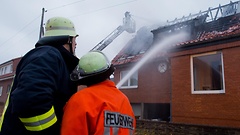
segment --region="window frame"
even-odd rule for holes
[[[12,63],[1,67],[0,68],[0,75],[5,75],[6,74],[13,73],[13,64]]]
[[[204,53],[192,55],[190,56],[190,60],[191,76],[191,93],[194,94],[220,94],[225,93],[225,87],[224,72],[223,54],[222,52],[218,51],[219,52],[216,51],[212,52]],[[220,54],[221,59],[222,73],[222,89],[220,90],[201,90],[195,91],[194,88],[195,87],[194,84],[194,78],[193,63],[193,59],[194,57],[205,56],[209,55],[213,55],[215,54]]]
[[[2,96],[3,90],[3,86],[0,86],[0,98]]]
[[[6,93],[9,94],[10,94],[11,90],[11,85],[7,85],[7,88]]]
[[[123,85],[119,88],[123,89],[127,89],[130,88],[130,89],[134,88],[138,88],[138,83],[139,85],[138,80],[139,80],[138,75],[138,71],[136,71],[126,80],[128,81],[128,85],[127,86],[123,86]],[[130,79],[131,81],[131,77],[135,74],[137,75],[137,85],[135,85],[131,86],[130,83],[131,85]],[[120,82],[122,79],[122,72],[127,72],[127,73],[131,70],[124,70],[120,71]],[[123,84],[124,84],[124,83],[123,82]]]

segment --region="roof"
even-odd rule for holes
[[[179,21],[176,23],[171,22],[171,25],[163,26],[153,30],[147,30],[145,26],[138,30],[135,37],[128,42],[125,46],[116,56],[111,62],[115,65],[119,65],[136,62],[143,56],[145,52],[146,52],[156,43],[166,37],[166,36],[178,31],[186,31],[191,33],[191,37],[187,40],[183,42],[179,42],[173,46],[178,47],[191,46],[205,42],[209,42],[214,40],[225,39],[225,38],[240,34],[240,14],[237,9],[233,9],[233,7],[237,7],[238,2],[234,2],[236,3],[231,3],[215,9],[216,10],[223,11],[219,8],[229,9],[233,10],[231,14],[223,14],[219,17],[211,21],[207,21],[209,14],[210,9],[204,14],[202,14],[190,19],[182,21]],[[158,56],[162,56],[159,53]]]
[[[7,65],[12,62],[15,61],[16,61],[22,58],[23,57],[17,57],[15,58],[14,58],[5,62],[0,64],[0,67]]]

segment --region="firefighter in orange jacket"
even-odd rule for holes
[[[86,85],[87,87],[79,91],[72,96],[66,105],[64,109],[64,113],[61,131],[61,135],[80,135],[78,134],[87,135],[130,135],[134,134],[136,123],[134,113],[128,99],[121,91],[117,89],[114,83],[109,79],[110,75],[114,72],[114,68],[107,58],[102,52],[98,51],[91,51],[85,55],[80,58],[79,63],[71,75],[71,79],[75,81],[82,85]]]

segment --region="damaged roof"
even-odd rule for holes
[[[166,37],[166,36],[176,32],[183,31],[187,31],[191,35],[187,41],[181,42],[173,46],[180,47],[189,46],[204,43],[202,42],[207,42],[240,35],[240,9],[238,9],[239,1],[237,2],[231,2],[229,4],[211,9],[210,8],[206,11],[193,15],[190,14],[189,16],[178,19],[173,20],[175,21],[168,22],[168,25],[159,27],[159,28],[149,31],[147,27],[143,27],[138,30],[135,37],[129,41],[121,51],[115,57],[111,62],[115,65],[120,65],[129,63],[136,62],[156,43]],[[215,16],[212,16],[214,12]]]

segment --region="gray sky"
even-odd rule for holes
[[[172,20],[186,16],[191,13],[193,14],[208,10],[209,7],[218,7],[219,5],[225,5],[230,3],[230,0],[151,0],[60,0],[26,0],[22,1],[18,0],[2,0],[0,6],[1,11],[0,14],[1,19],[0,24],[1,33],[0,40],[0,64],[7,61],[24,55],[31,49],[33,48],[39,37],[39,33],[42,9],[43,7],[48,11],[44,13],[44,22],[51,17],[58,16],[62,16],[71,19],[74,23],[78,34],[76,54],[79,57],[86,53],[107,36],[117,27],[122,24],[122,20],[126,11],[129,11],[136,23],[136,30],[144,26],[159,26],[163,24],[168,20]],[[115,39],[104,51],[111,60],[134,35],[126,32],[123,32],[120,36]],[[232,0],[233,3],[238,0]]]

